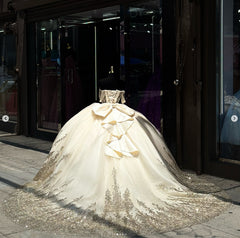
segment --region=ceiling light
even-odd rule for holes
[[[81,23],[83,24],[91,24],[95,22],[93,21],[90,21],[86,22]]]
[[[104,18],[103,21],[107,21],[111,20],[120,19],[120,17],[112,17],[110,18]]]

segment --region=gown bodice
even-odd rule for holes
[[[99,93],[99,102],[104,103],[120,103],[124,104],[126,102],[125,98],[124,94],[125,96],[125,91],[123,90],[101,90],[100,88]]]

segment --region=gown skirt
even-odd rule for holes
[[[180,170],[166,145],[162,136],[154,126],[140,113],[119,102],[121,98],[124,103],[123,95],[117,100],[102,100],[103,103],[94,103],[82,110],[67,122],[59,133],[45,162],[33,180],[25,185],[4,201],[3,211],[17,223],[33,229],[48,231],[77,233],[83,235],[97,237],[116,237],[116,235],[144,235],[155,234],[200,223],[218,215],[229,206],[225,196],[218,188],[192,174],[185,173]]]

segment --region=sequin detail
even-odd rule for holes
[[[125,103],[126,101],[124,95],[125,95],[125,91],[123,90],[99,90],[99,101],[103,103],[120,103],[118,102]]]
[[[32,181],[12,195],[3,203],[3,209],[8,216],[18,223],[30,229],[58,232],[76,233],[80,236],[89,237],[116,237],[116,235],[137,237],[139,235],[147,236],[199,223],[218,215],[230,205],[225,199],[225,195],[215,186],[192,175],[182,173],[164,142],[163,137],[149,121],[141,114],[122,104],[106,103],[95,103],[84,109],[66,123],[60,132],[43,167]],[[134,152],[130,150],[122,150],[125,146],[118,149],[120,159],[115,159],[105,155],[108,142],[112,143],[112,139],[116,137],[116,142],[126,135],[133,143],[140,153],[134,159],[121,152]]]
[[[211,218],[219,214],[230,205],[224,201],[225,197],[222,193],[204,194],[196,193],[189,191],[180,193],[176,193],[169,197],[167,202],[159,200],[159,202],[150,204],[145,201],[137,200],[128,188],[121,188],[117,179],[117,171],[113,168],[112,177],[114,182],[112,186],[105,191],[105,203],[103,211],[101,214],[96,213],[96,203],[92,203],[88,207],[84,209],[75,205],[74,201],[66,205],[63,200],[58,200],[53,196],[46,196],[46,191],[42,191],[37,187],[25,188],[18,191],[7,200],[4,201],[3,208],[4,212],[17,223],[32,229],[47,231],[74,233],[85,236],[91,237],[116,237],[116,233],[122,236],[137,235],[146,235],[155,234],[199,223]],[[191,175],[191,182],[196,188],[203,189],[199,179],[195,180],[194,175]],[[202,180],[201,183],[210,184]],[[189,177],[186,173],[184,176]]]

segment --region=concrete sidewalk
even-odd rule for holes
[[[5,216],[1,210],[1,205],[4,199],[5,199],[21,185],[32,179],[43,163],[51,147],[52,142],[45,141],[28,137],[2,134],[0,134],[0,238],[49,238],[76,238],[81,236],[77,235],[59,234],[55,234],[47,232],[42,232],[31,230],[19,225],[15,224]],[[181,238],[200,237],[207,238],[240,238],[240,182],[223,179],[206,175],[201,176],[216,184],[228,193],[233,203],[229,208],[229,209],[219,216],[205,223],[182,229],[161,234],[157,237],[174,238],[178,237]]]

